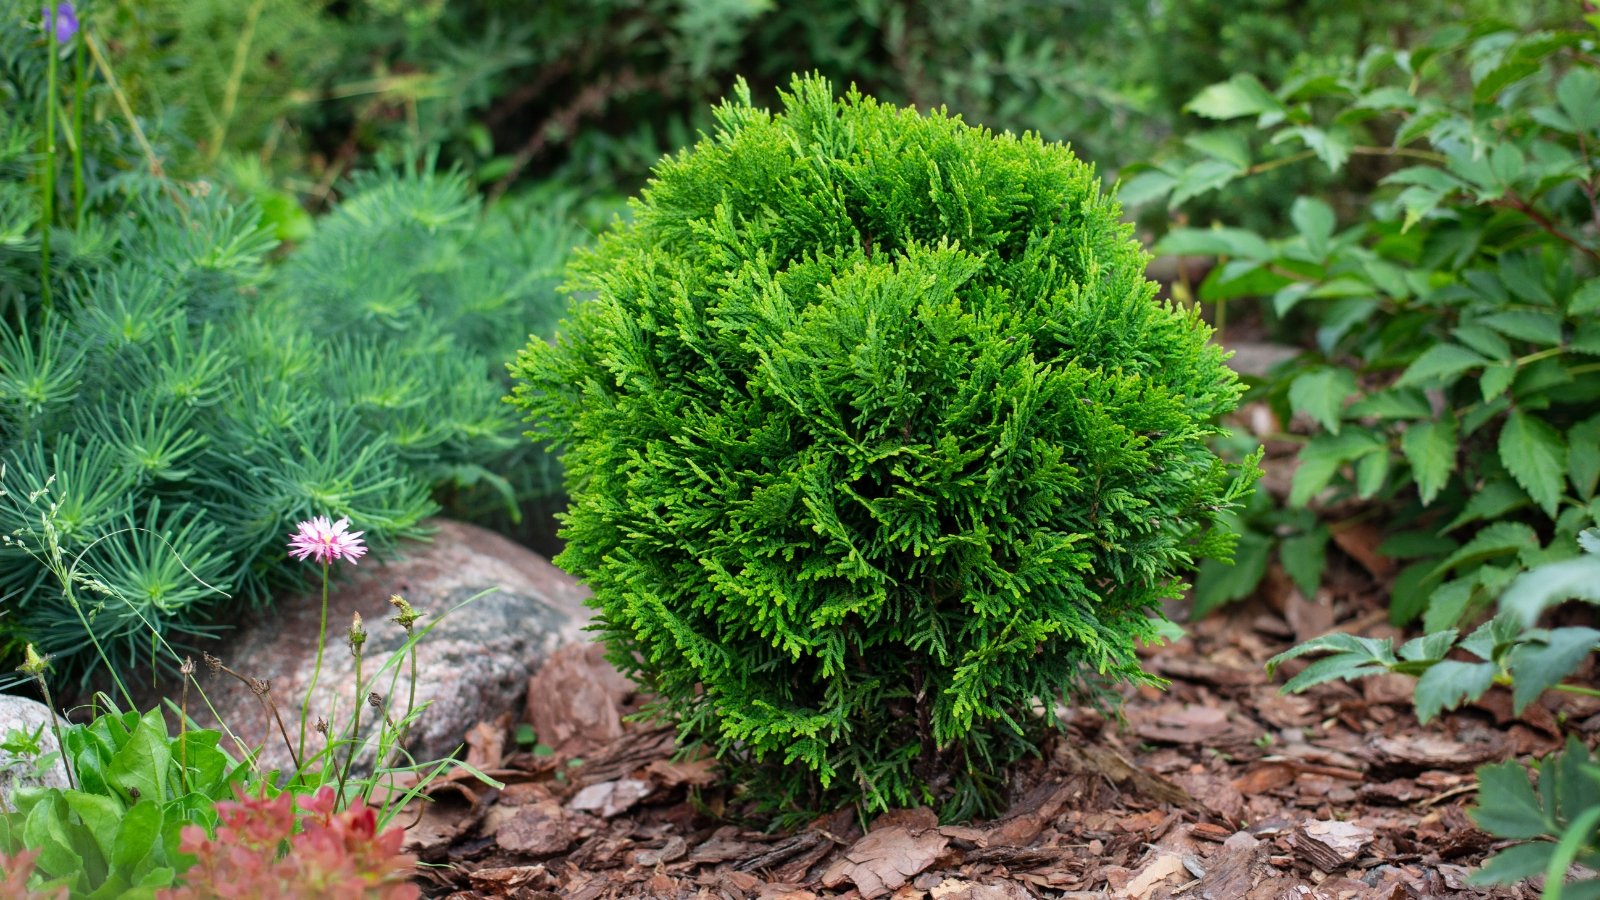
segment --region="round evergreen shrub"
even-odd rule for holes
[[[1092,170],[1062,145],[976,129],[944,114],[895,109],[814,78],[795,81],[779,115],[754,107],[744,84],[717,112],[717,134],[659,165],[628,221],[618,223],[569,269],[571,290],[594,294],[574,308],[554,343],[533,340],[514,363],[515,401],[563,452],[571,499],[558,563],[590,584],[613,661],[652,690],[688,740],[709,742],[769,807],[803,812],[845,799],[873,808],[940,801],[951,819],[992,807],[1000,767],[1023,751],[1060,696],[1118,679],[1146,680],[1133,653],[1197,560],[1232,549],[1217,520],[1249,486],[1256,469],[1233,472],[1206,447],[1241,390],[1197,312],[1158,301],[1143,273],[1146,258]]]

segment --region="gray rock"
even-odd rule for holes
[[[555,649],[587,640],[582,630],[591,613],[583,604],[588,591],[538,555],[482,528],[449,521],[436,521],[432,542],[406,545],[398,559],[375,563],[369,556],[354,568],[343,562],[329,592],[328,637],[320,676],[312,698],[306,739],[307,757],[322,749],[324,738],[313,730],[318,717],[326,719],[337,733],[348,733],[357,697],[353,656],[346,640],[353,613],[361,613],[368,636],[363,649],[361,699],[378,692],[392,720],[399,721],[407,710],[409,665],[404,652],[405,632],[394,622],[389,596],[399,594],[425,616],[413,627],[433,629],[417,644],[416,704],[431,703],[408,736],[407,748],[418,763],[442,758],[458,748],[472,725],[521,708],[529,677]],[[284,598],[227,635],[215,654],[225,666],[244,678],[264,680],[291,743],[298,745],[302,702],[314,668],[320,613],[320,568],[307,564],[308,592]],[[236,752],[240,743],[262,748],[258,760],[262,770],[293,768],[292,758],[277,724],[251,688],[228,674],[212,674],[196,659],[197,676],[218,717],[214,718],[200,698],[191,698],[188,711],[204,727],[215,727],[219,717],[237,739],[223,739]],[[363,734],[376,735],[377,712],[365,702],[361,710]],[[370,746],[357,759],[371,759]]]
[[[60,748],[50,724],[51,712],[45,705],[28,698],[12,695],[0,695],[0,741],[9,738],[14,731],[22,731],[31,737],[37,730],[40,749],[39,757],[18,755],[5,750],[0,750],[0,798],[8,810],[10,797],[17,789],[29,787],[69,787],[65,764],[58,754],[52,764],[42,769],[36,763],[40,757],[58,752]],[[64,729],[67,723],[58,720]]]

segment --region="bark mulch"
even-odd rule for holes
[[[1469,885],[1468,873],[1501,844],[1476,828],[1466,812],[1475,795],[1474,767],[1485,762],[1540,755],[1556,748],[1567,728],[1593,743],[1600,732],[1600,702],[1563,694],[1512,717],[1509,696],[1497,689],[1480,702],[1420,727],[1411,711],[1411,681],[1395,676],[1322,686],[1302,695],[1283,695],[1262,669],[1267,657],[1331,627],[1372,635],[1391,634],[1360,561],[1360,536],[1345,538],[1345,569],[1318,598],[1304,599],[1274,572],[1262,597],[1192,625],[1187,638],[1147,652],[1147,669],[1171,681],[1167,690],[1129,689],[1121,722],[1083,711],[1068,712],[1068,729],[1012,777],[1012,804],[999,819],[942,827],[927,808],[880,815],[865,833],[846,810],[789,833],[745,825],[740,802],[709,760],[674,762],[671,731],[617,723],[631,701],[615,673],[581,647],[556,655],[534,682],[533,717],[559,752],[538,756],[516,747],[511,713],[468,734],[469,760],[506,785],[497,791],[467,777],[437,782],[408,835],[408,850],[430,865],[420,879],[428,896],[534,898],[752,898],[802,900],[819,897],[972,900],[1115,897],[1139,900],[1321,900],[1536,897],[1533,886],[1487,889]]]

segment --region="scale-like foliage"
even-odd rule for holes
[[[944,798],[951,816],[982,808],[998,764],[1025,750],[1027,727],[1088,678],[1142,679],[1133,644],[1152,635],[1158,602],[1178,593],[1181,572],[1232,544],[1213,524],[1248,487],[1255,469],[1233,474],[1205,445],[1240,390],[1196,313],[1156,301],[1140,249],[1092,170],[1061,145],[980,131],[944,114],[895,109],[816,79],[796,80],[780,115],[752,107],[747,89],[717,110],[718,133],[659,165],[630,222],[617,224],[573,268],[573,289],[596,294],[575,310],[555,344],[532,343],[515,362],[516,400],[564,453],[571,504],[560,563],[591,585],[613,660],[652,688],[689,738],[707,741],[764,785],[769,804],[805,810],[845,796],[872,808]]]

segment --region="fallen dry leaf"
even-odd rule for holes
[[[550,747],[561,757],[586,756],[599,747],[617,739],[624,734],[621,719],[624,700],[636,690],[604,657],[604,647],[598,643],[563,647],[552,653],[536,674],[529,679],[525,718],[532,726],[539,741]]]
[[[586,786],[567,803],[570,810],[594,812],[605,818],[611,818],[631,808],[653,792],[654,788],[649,782],[633,779],[621,779]]]
[[[871,832],[851,846],[842,857],[825,871],[821,880],[824,887],[837,888],[847,882],[854,883],[862,896],[868,900],[888,894],[907,884],[912,877],[920,873],[934,862],[945,849],[949,840],[936,830],[928,830],[915,835],[905,827],[896,825]]]

